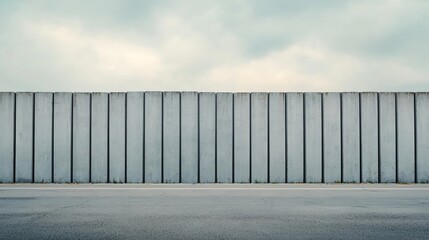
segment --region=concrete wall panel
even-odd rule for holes
[[[53,100],[53,93],[35,93],[35,106],[34,135],[34,181],[38,183],[51,183],[53,179],[52,178],[52,140]]]
[[[286,179],[286,122],[286,116],[285,93],[270,93],[269,96],[269,164],[269,173],[270,171],[269,182],[272,183],[285,183]]]
[[[234,183],[250,183],[250,93],[235,93],[234,96]]]
[[[143,183],[143,153],[144,147],[143,143],[144,129],[144,92],[128,92],[127,95],[127,138],[127,176],[126,183]]]
[[[59,183],[68,183],[72,180],[71,176],[72,152],[71,153],[72,145],[72,93],[54,93],[54,162],[54,182]]]
[[[114,183],[125,183],[126,153],[126,130],[125,126],[126,118],[125,120],[126,112],[126,93],[110,93],[109,114],[110,119],[109,120],[109,182]]]
[[[162,98],[163,92],[146,92],[145,95],[145,148],[145,153],[144,160],[145,158],[144,174],[146,183],[162,183]]]
[[[416,141],[416,161],[417,177],[416,179],[418,183],[429,183],[429,93],[416,93],[416,132],[417,136]]]
[[[164,120],[163,121],[164,126],[163,135],[164,142],[163,148],[164,154],[163,152],[164,164],[163,163],[164,171],[164,178],[163,182],[168,183],[180,183],[180,92],[165,92],[163,95],[164,112],[163,115]]]
[[[90,93],[75,93],[73,96],[73,161],[73,182],[78,183],[85,183],[89,182],[90,170],[90,113],[91,96]]]
[[[304,129],[303,106],[303,93],[286,93],[287,129],[287,182],[292,183],[300,183],[304,181]]]
[[[268,93],[252,93],[251,96],[251,183],[264,183],[268,182]]]
[[[341,182],[341,130],[340,101],[341,101],[339,93],[323,93],[323,147],[324,156],[323,154],[324,168],[323,170],[324,174],[324,182],[328,183]]]
[[[27,182],[33,182],[33,107],[34,93],[17,93],[16,96],[16,149],[15,168],[16,166],[15,178],[16,182],[22,183]]]
[[[398,146],[397,153],[397,182],[414,182],[415,178],[415,160],[414,137],[414,93],[397,93],[397,148]]]
[[[108,104],[108,93],[92,93],[91,110],[91,182],[96,183],[104,183],[108,182]]]
[[[233,135],[233,95],[230,93],[217,93],[217,142],[216,140],[217,147],[217,182],[222,183],[231,183],[233,179]]]
[[[322,108],[321,93],[305,93],[304,97],[305,97],[305,148],[305,182],[310,183],[318,183],[322,182],[322,115]]]
[[[342,97],[342,146],[343,173],[343,177],[342,181],[349,183],[355,183],[360,182],[360,134],[359,97],[359,93],[343,93],[341,97]]]
[[[199,130],[200,148],[199,159],[200,157],[200,183],[211,183],[215,182],[216,166],[216,97],[215,93],[200,93],[200,100],[199,109],[200,117],[199,122],[200,126]]]
[[[378,146],[378,97],[377,93],[361,93],[361,157],[362,167],[361,165],[362,178],[362,182],[377,183],[379,178],[378,173],[379,171]]]
[[[198,183],[198,92],[182,92],[181,95],[181,174],[181,183]]]
[[[391,183],[396,182],[396,100],[395,93],[379,93],[379,115],[380,127],[379,132],[380,136],[379,138],[380,148],[379,152],[380,156],[380,181],[383,183]]]
[[[10,183],[14,181],[14,131],[15,121],[14,117],[15,109],[15,93],[0,92],[0,154],[0,183]]]

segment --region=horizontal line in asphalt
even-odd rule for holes
[[[122,188],[124,187],[113,188],[99,187],[93,188],[69,187],[71,188],[51,187],[0,187],[0,190],[202,190],[209,191],[213,190],[220,191],[228,190],[251,191],[259,190],[266,191],[345,191],[368,190],[399,191],[429,191],[429,188],[376,188]]]

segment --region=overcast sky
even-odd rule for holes
[[[137,91],[158,90],[223,91],[429,91],[429,0],[376,0],[298,1],[276,0],[170,1],[113,0],[25,1],[1,0],[0,5],[0,91]]]

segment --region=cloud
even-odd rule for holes
[[[150,1],[95,1],[88,5],[81,1],[66,2],[48,1],[30,2],[26,4],[4,4],[0,6],[0,83],[0,89],[7,91],[100,91],[155,90],[232,91],[429,91],[428,47],[429,33],[429,3],[422,1],[387,0],[383,1],[274,1],[270,4],[254,1],[170,1],[154,3]]]

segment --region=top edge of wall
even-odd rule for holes
[[[235,92],[231,91],[232,92],[224,91],[111,91],[113,92],[101,91],[88,92],[82,91],[51,91],[53,92],[45,91],[0,91],[0,93],[65,93],[88,94],[93,94],[102,93],[106,94],[115,93],[226,93],[235,94],[235,93],[239,94],[244,93],[244,94],[249,93],[301,93],[305,94],[316,93],[322,94],[327,93],[407,93],[411,94],[422,93],[422,94],[429,93],[429,91],[425,92],[426,91],[414,91],[416,92],[408,91],[337,91],[339,92],[331,91],[322,91],[318,92],[312,91],[289,91],[285,92],[279,91],[256,91],[252,92],[240,91]]]

